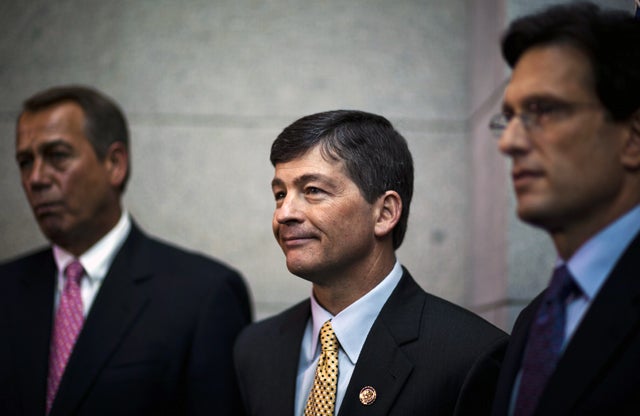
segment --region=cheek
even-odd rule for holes
[[[275,213],[274,216],[272,218],[272,231],[274,235],[275,238],[278,239],[278,232],[279,224],[275,217]]]

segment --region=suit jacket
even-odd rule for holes
[[[372,326],[355,367],[339,412],[340,416],[375,415],[448,415],[457,414],[480,415],[489,413],[500,361],[507,341],[506,334],[467,310],[424,292],[405,269],[402,278]],[[293,415],[297,372],[303,333],[310,314],[310,301],[306,300],[279,315],[248,327],[239,337],[234,352],[240,388],[247,413],[251,415]],[[369,407],[360,404],[359,393],[364,386],[372,386],[377,391],[377,398]]]
[[[537,415],[611,415],[640,414],[640,235],[638,235],[617,263],[592,303],[565,349],[540,399]],[[522,311],[515,323],[498,384],[493,415],[507,415],[513,383],[519,370],[530,327],[542,298],[541,293],[531,304]]]
[[[117,254],[86,319],[62,378],[50,415],[169,415],[196,414],[237,415],[241,410],[231,359],[233,342],[240,331],[250,320],[249,300],[245,284],[236,272],[213,260],[176,248],[147,237],[134,224],[130,234]],[[54,313],[55,263],[51,249],[47,249],[0,266],[0,335],[0,415],[44,415],[49,349]]]

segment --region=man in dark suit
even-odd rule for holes
[[[273,220],[274,234],[285,255],[289,272],[312,282],[312,294],[310,298],[276,316],[249,327],[240,335],[235,348],[235,359],[241,391],[248,415],[416,415],[485,414],[489,411],[506,334],[467,310],[424,292],[397,260],[395,254],[404,237],[413,189],[413,163],[406,141],[384,117],[358,111],[331,111],[303,117],[285,129],[271,146],[271,161],[275,168],[272,189],[276,204]]]
[[[502,112],[492,120],[492,128],[499,135],[498,149],[511,159],[513,184],[517,201],[517,213],[523,221],[546,230],[552,239],[558,254],[557,268],[550,285],[524,309],[516,321],[501,373],[494,408],[494,415],[609,415],[640,414],[640,41],[640,23],[626,12],[603,10],[592,4],[559,5],[517,20],[508,29],[502,43],[503,56],[514,70],[504,95]]]
[[[232,364],[232,345],[238,333],[251,320],[247,287],[237,272],[209,258],[168,245],[144,234],[120,205],[129,171],[128,133],[124,115],[112,100],[95,90],[75,85],[44,90],[27,100],[17,122],[16,157],[24,190],[43,234],[53,246],[0,266],[0,334],[0,415],[237,415],[242,412]]]

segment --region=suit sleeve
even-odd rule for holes
[[[236,338],[240,332],[251,321],[251,311],[247,289],[239,275],[232,273],[213,288],[202,306],[199,314],[192,345],[187,372],[187,407],[189,415],[242,415],[242,405],[235,377],[232,359],[232,349]]]
[[[484,352],[478,358],[468,373],[461,389],[454,413],[459,416],[466,415],[490,415],[501,365],[508,343],[508,336],[503,336],[488,346]]]

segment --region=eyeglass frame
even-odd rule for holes
[[[593,109],[600,110],[605,108],[599,102],[571,102],[563,101],[553,98],[538,98],[531,100],[525,104],[531,108],[525,110],[518,113],[509,114],[506,111],[493,115],[490,119],[488,127],[494,137],[498,139],[503,135],[509,124],[515,118],[519,118],[525,130],[529,132],[544,127],[546,123],[557,121],[563,118],[571,116],[581,109]],[[543,119],[548,116],[548,119]]]

